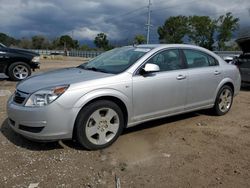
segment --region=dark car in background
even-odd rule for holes
[[[234,64],[238,66],[239,69],[241,74],[241,78],[243,83],[249,83],[250,85],[250,53],[246,53],[248,54],[243,54],[241,55],[237,58],[235,58],[234,63]]]
[[[31,70],[35,71],[35,69],[39,68],[39,62],[40,58],[38,53],[32,52],[27,50],[19,49],[9,48],[4,45],[0,43],[0,73],[5,73],[11,80],[18,81],[22,80],[26,78],[31,75]]]
[[[233,64],[237,65],[239,69],[241,74],[241,78],[243,83],[250,83],[250,27],[243,30],[242,30],[239,37],[236,41],[239,46],[241,49],[243,53],[238,57],[234,58],[233,63]]]

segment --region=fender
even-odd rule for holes
[[[133,113],[132,103],[128,96],[127,96],[123,93],[117,90],[108,88],[101,88],[103,89],[98,89],[90,91],[91,92],[86,93],[75,103],[74,108],[78,108],[79,109],[77,113],[78,114],[81,109],[88,103],[93,100],[102,97],[114,97],[120,99],[125,105],[127,109],[128,115],[128,122]]]

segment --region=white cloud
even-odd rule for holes
[[[101,32],[100,30],[93,30],[89,28],[85,27],[81,27],[83,28],[78,28],[74,30],[73,29],[73,33],[72,32],[68,32],[67,34],[71,36],[73,34],[74,39],[75,38],[80,39],[84,39],[93,40],[97,34]]]

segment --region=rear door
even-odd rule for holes
[[[188,78],[187,82],[188,86],[187,91],[187,101],[186,108],[187,110],[194,109],[213,104],[214,100],[214,96],[218,86],[222,78],[222,71],[217,60],[213,57],[203,52],[197,50],[191,49],[184,49],[183,52],[188,68]]]
[[[187,81],[186,77],[187,71],[183,66],[183,63],[180,55],[180,51],[175,49],[170,50],[165,50],[160,52],[149,59],[146,63],[156,64],[160,67],[160,71],[155,73],[150,73],[146,75],[142,75],[138,73],[133,76],[133,98],[134,120],[137,121],[148,119],[152,119],[163,116],[169,114],[178,112],[183,111],[185,105],[186,99],[186,93]]]

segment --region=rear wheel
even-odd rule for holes
[[[233,93],[232,88],[226,85],[224,85],[219,91],[217,95],[217,96],[214,107],[213,109],[216,115],[223,115],[227,113],[230,109],[232,105],[233,101]]]
[[[81,145],[88,149],[92,150],[101,149],[110,146],[118,137],[121,133],[123,129],[124,125],[124,119],[123,114],[121,110],[117,104],[113,102],[105,100],[101,100],[90,104],[81,110],[76,121],[76,135],[77,139]]]
[[[11,80],[18,81],[22,80],[26,78],[31,75],[31,69],[29,65],[23,62],[17,62],[13,63],[9,66],[8,71],[8,76],[9,76]]]

